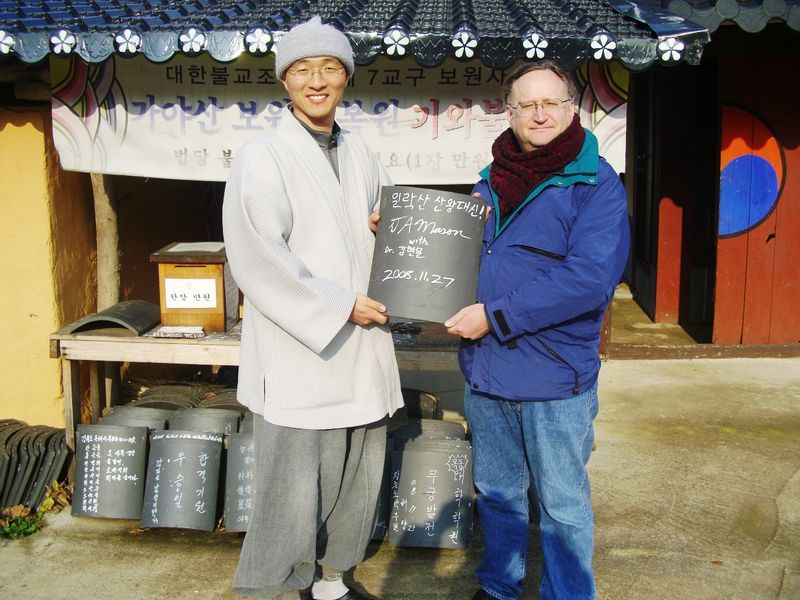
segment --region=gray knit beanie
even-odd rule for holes
[[[352,48],[346,36],[341,32],[332,26],[322,24],[320,16],[315,16],[308,21],[297,25],[280,38],[277,44],[275,52],[275,66],[278,78],[282,78],[286,70],[296,61],[311,57],[328,56],[338,59],[346,69],[348,76],[352,75],[354,70],[354,61]]]

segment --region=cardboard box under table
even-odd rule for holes
[[[238,313],[238,289],[233,280],[226,259],[224,242],[180,243],[175,242],[153,253],[149,260],[158,264],[161,315],[161,325],[188,326],[202,326],[206,332],[224,332],[237,321]]]

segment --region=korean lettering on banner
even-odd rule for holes
[[[55,95],[53,107],[55,140],[63,165],[70,169],[178,179],[225,180],[239,147],[252,138],[274,130],[290,99],[275,73],[273,58],[257,59],[244,55],[231,64],[219,65],[206,55],[195,57],[177,55],[167,64],[152,64],[142,56],[115,63],[110,95],[95,101],[116,108],[96,117],[82,114],[68,98]],[[367,67],[359,67],[347,85],[336,119],[343,129],[359,133],[379,156],[396,183],[473,183],[476,172],[491,160],[491,143],[507,125],[500,90],[505,71],[448,59],[440,67],[428,68],[397,63],[383,56]],[[88,93],[98,93],[91,81],[60,81],[57,89],[86,89]],[[97,133],[86,137],[75,133],[86,130]],[[70,77],[86,77],[83,71],[77,70]],[[93,146],[102,143],[103,153]]]

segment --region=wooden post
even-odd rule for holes
[[[105,383],[103,380],[103,364],[92,360],[89,364],[90,392],[90,408],[89,412],[90,416],[90,423],[96,424],[102,416],[102,409],[105,403]]]
[[[67,444],[71,449],[75,450],[75,439],[76,425],[81,422],[81,407],[80,376],[79,365],[78,361],[70,360],[62,358],[62,380],[64,400],[66,435],[66,440]]]
[[[110,175],[91,173],[91,179],[93,192],[96,230],[97,272],[97,311],[104,310],[120,301],[120,274],[121,268],[120,259],[117,205],[114,190],[113,180]],[[115,401],[118,395],[119,383],[119,368],[117,363],[107,363],[102,368],[105,378],[102,393],[107,402]],[[99,408],[99,399],[93,395],[93,408]],[[93,415],[93,420],[99,416],[99,412]],[[100,383],[93,380],[93,387]]]
[[[117,208],[111,176],[92,172],[91,177],[94,200],[94,206],[96,230],[97,274],[97,310],[101,311],[119,302],[120,278],[120,262],[119,239]]]

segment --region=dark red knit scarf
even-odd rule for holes
[[[578,155],[585,139],[585,133],[580,123],[579,115],[575,114],[569,127],[545,146],[526,152],[522,151],[510,127],[497,138],[492,147],[493,161],[490,172],[490,183],[499,198],[500,218],[504,218],[519,206],[532,189],[551,175],[562,172],[565,166]]]

